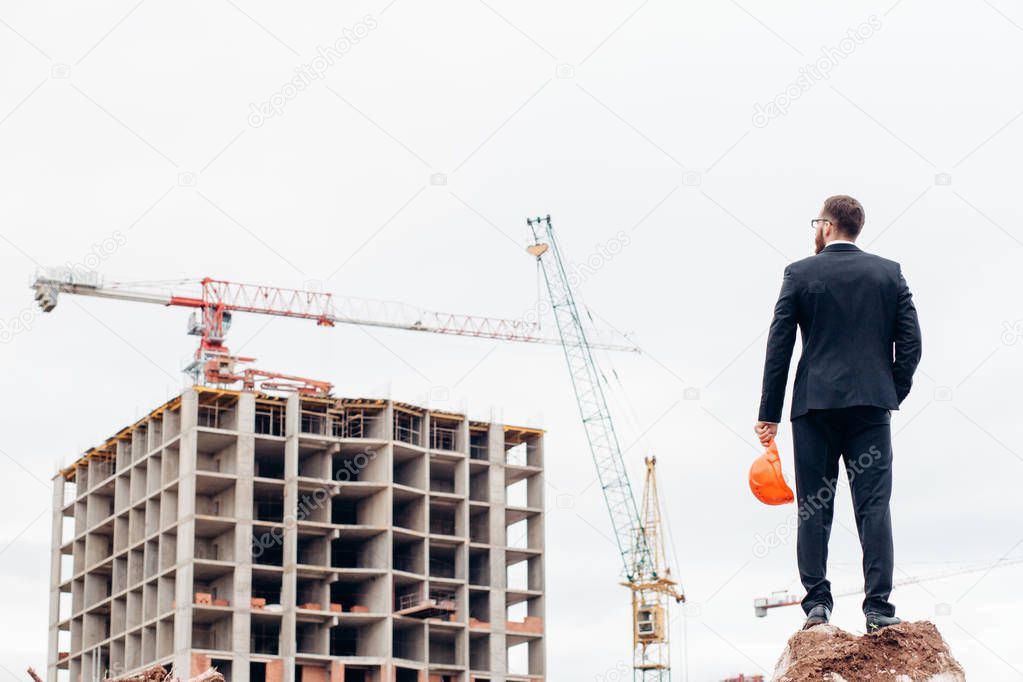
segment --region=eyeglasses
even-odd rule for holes
[[[831,221],[826,219],[819,218],[811,220],[812,229],[816,230],[821,226],[825,224],[835,224]]]

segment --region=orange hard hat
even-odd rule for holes
[[[755,497],[765,504],[772,505],[779,505],[794,502],[794,494],[783,478],[779,455],[776,442],[772,439],[763,455],[754,460],[749,471],[749,482],[750,488]]]

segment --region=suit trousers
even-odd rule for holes
[[[806,593],[801,605],[806,613],[817,604],[833,609],[831,586],[826,576],[829,537],[831,533],[840,458],[845,464],[861,547],[865,597],[863,603],[863,612],[894,616],[895,608],[889,601],[893,581],[894,555],[890,502],[892,487],[892,448],[889,410],[869,405],[843,408],[812,410],[792,420],[798,511],[797,554],[800,577]]]

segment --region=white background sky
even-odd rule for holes
[[[0,382],[0,473],[7,485],[0,504],[0,676],[22,680],[26,665],[45,666],[50,486],[54,469],[181,389],[180,370],[194,348],[182,310],[64,297],[52,315],[34,314],[28,283],[37,265],[94,264],[112,280],[225,278],[408,301],[426,308],[518,317],[538,298],[535,265],[525,254],[525,216],[551,212],[568,259],[583,262],[622,231],[630,244],[586,277],[581,294],[606,326],[632,331],[645,354],[612,358],[632,407],[614,402],[634,481],[648,452],[659,456],[663,496],[687,593],[688,679],[700,682],[768,671],[803,614],[795,607],[755,620],[752,598],[798,586],[793,541],[757,557],[756,542],[791,520],[795,507],[767,508],[754,501],[746,486],[767,325],[785,263],[808,254],[810,220],[830,193],[851,193],[866,205],[865,249],[900,261],[915,293],[924,333],[924,358],[914,392],[897,415],[894,513],[899,577],[925,575],[1023,554],[1020,388],[1023,383],[1023,231],[1019,210],[1023,8],[1005,0],[929,3],[913,0],[856,3],[489,1],[302,3],[125,1],[80,4],[0,2]],[[563,359],[557,349],[238,317],[229,344],[269,368],[331,379],[340,395],[383,395],[546,427],[548,432],[548,645],[550,680],[612,680],[629,662],[629,610]],[[893,596],[902,617],[935,621],[974,680],[1023,678],[1018,626],[1020,566],[898,589]],[[369,15],[376,27],[316,81],[258,127],[250,126],[250,105],[266,101],[315,55]],[[841,488],[830,568],[837,592],[859,586],[859,553],[847,489]],[[754,111],[783,94],[824,51],[830,52],[830,77],[805,81],[781,115],[754,122]],[[858,596],[838,600],[836,624],[862,630]],[[842,39],[874,16],[870,38],[843,46]],[[676,623],[676,680],[684,677],[681,618]],[[791,437],[786,425],[779,440],[790,471]]]

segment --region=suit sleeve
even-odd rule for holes
[[[916,309],[912,299],[912,293],[899,267],[899,293],[893,342],[894,346],[894,358],[892,366],[892,372],[898,400],[900,404],[909,394],[912,384],[913,376],[922,356],[922,337]]]
[[[767,343],[767,350],[763,378],[761,403],[759,413],[759,421],[779,423],[781,420],[785,391],[796,333],[798,308],[797,287],[791,269],[786,267],[780,294],[776,305]]]

